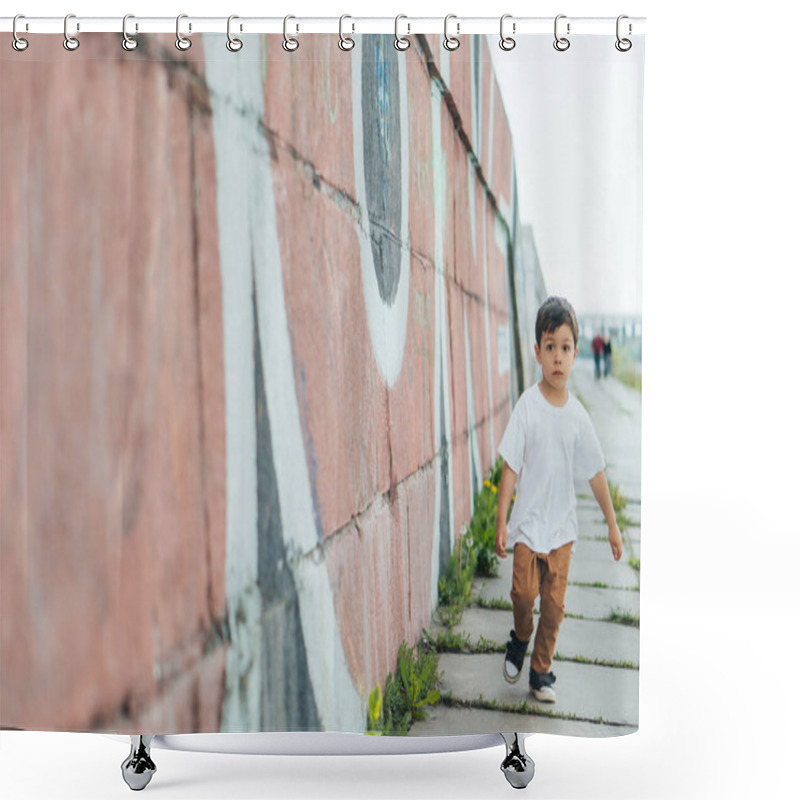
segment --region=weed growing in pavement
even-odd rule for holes
[[[451,627],[460,621],[465,606],[469,603],[472,583],[474,576],[492,577],[496,575],[499,558],[495,551],[495,542],[497,507],[497,494],[503,463],[499,458],[485,481],[482,490],[475,498],[472,521],[464,527],[439,582],[439,618],[446,626]]]
[[[492,610],[513,611],[513,606],[510,600],[503,598],[487,598],[482,595],[475,595],[470,598],[469,606],[474,607]]]
[[[619,484],[613,482],[609,480],[608,483],[610,493],[613,507],[615,514],[619,517],[620,513],[627,507],[628,501],[626,497],[622,493]]]
[[[627,723],[621,723],[604,720],[602,716],[590,717],[583,717],[577,714],[560,712],[529,703],[526,699],[515,704],[499,702],[495,700],[488,700],[481,694],[477,700],[462,700],[450,694],[442,695],[441,703],[446,706],[458,708],[470,708],[497,711],[566,720],[625,727],[629,727]]]
[[[438,659],[436,654],[419,645],[413,649],[403,642],[398,653],[395,673],[387,676],[384,691],[378,686],[373,688],[369,700],[367,718],[367,732],[373,735],[407,735],[412,722],[426,718],[425,707],[437,703],[440,698],[439,686]]]
[[[474,654],[497,653],[505,652],[505,645],[488,640],[481,635],[477,643],[471,641],[469,633],[456,633],[452,630],[440,631],[435,638],[425,631],[423,633],[427,645],[439,653],[446,652],[453,653]]]
[[[640,621],[639,616],[624,609],[613,608],[605,619],[606,621],[638,628],[640,627]]]
[[[590,582],[569,581],[568,585],[585,588],[594,588],[618,591],[631,591],[636,592],[640,591],[639,587],[610,585],[600,582],[596,582],[588,583]],[[607,538],[603,537],[603,541],[607,541]]]
[[[595,666],[601,666],[639,671],[639,665],[630,661],[618,661],[602,659],[590,658],[578,655],[576,656],[565,656],[556,652],[553,657],[553,661],[570,662]]]

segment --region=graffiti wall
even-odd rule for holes
[[[2,339],[0,502],[2,506],[0,724],[11,727],[130,731],[363,730],[368,692],[393,669],[399,644],[418,640],[436,604],[438,575],[471,511],[474,492],[492,463],[520,381],[519,333],[514,308],[514,182],[512,141],[486,42],[471,36],[452,54],[434,37],[416,37],[404,54],[393,49],[393,37],[360,36],[352,53],[338,50],[338,37],[308,36],[295,54],[282,51],[281,37],[248,37],[241,53],[227,53],[222,36],[196,37],[191,51],[177,53],[171,36],[149,36],[122,58],[117,36],[93,35],[77,53],[64,52],[58,37],[43,37],[25,54],[2,54]]]

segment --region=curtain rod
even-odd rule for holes
[[[569,34],[615,35],[617,22],[616,18],[562,16],[559,25],[570,25]],[[500,17],[456,17],[450,18],[449,31],[455,35],[500,34]],[[341,25],[345,34],[372,33],[395,34],[395,17],[357,17],[348,15]],[[69,15],[69,34],[109,32],[122,33],[122,17],[85,17]],[[536,34],[554,34],[554,17],[506,17],[505,32],[513,35]],[[232,29],[238,34],[284,33],[284,17],[236,17]],[[293,16],[288,26],[292,33],[325,33],[336,34],[340,32],[340,21],[338,17],[315,17]],[[17,21],[17,34],[64,34],[65,17],[33,17],[21,16]],[[128,33],[174,33],[176,29],[176,17],[142,17],[130,16],[126,28]],[[205,17],[183,16],[180,29],[184,34],[209,33],[227,33],[228,17]],[[413,33],[439,34],[444,32],[444,17],[404,17],[400,23],[401,34]],[[644,34],[645,17],[631,17],[624,20],[624,31],[626,35]],[[14,17],[0,17],[0,32],[12,33]]]

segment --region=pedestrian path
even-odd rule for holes
[[[641,418],[641,394],[611,377],[595,381],[591,363],[577,362],[569,387],[590,413],[606,457],[608,478],[629,502],[619,516],[626,528],[623,532],[624,554],[618,563],[612,559],[604,518],[587,484],[576,484],[580,537],[574,548],[565,603],[567,614],[560,628],[552,670],[557,676],[555,704],[537,703],[527,689],[528,662],[517,685],[509,685],[502,676],[503,650],[513,624],[510,602],[512,558],[501,560],[497,577],[473,581],[471,604],[451,633],[457,641],[470,643],[457,652],[440,652],[439,659],[443,700],[428,712],[428,719],[415,723],[408,735],[426,736],[453,733],[484,733],[492,730],[599,736],[613,736],[634,731],[638,725],[639,605]],[[428,631],[434,639],[447,630],[435,620]]]

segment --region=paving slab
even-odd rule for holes
[[[607,525],[600,509],[596,503],[589,506],[583,505],[579,502],[576,509],[580,537],[591,536],[607,532]],[[622,513],[630,522],[628,530],[632,531],[640,529],[641,515],[641,509],[639,503],[629,503]]]
[[[623,533],[623,537],[626,537],[630,540],[636,542],[641,542],[641,527],[637,525],[638,526],[631,526]]]
[[[565,600],[566,613],[582,616],[590,619],[601,620],[607,618],[613,610],[617,610],[638,616],[640,607],[640,592],[632,590],[605,589],[590,587],[578,586],[568,584]]]
[[[428,719],[414,723],[409,732],[408,736],[426,736],[483,734],[494,732],[513,733],[532,733],[607,738],[625,735],[636,732],[637,728],[633,726],[616,726],[577,721],[557,719],[529,714],[520,714],[469,708],[449,707],[440,705],[428,709]],[[527,749],[535,759],[535,755],[529,744]]]
[[[579,524],[585,524],[605,526],[605,521],[599,505],[594,501],[585,504],[579,501],[578,502],[575,509]]]
[[[465,701],[478,701],[482,699],[512,706],[526,700],[534,709],[566,715],[576,715],[583,719],[638,726],[638,671],[557,661],[552,668],[557,677],[557,703],[538,703],[529,692],[525,673],[516,685],[507,684],[502,675],[503,654],[470,655],[456,654],[440,654],[439,667],[442,677],[442,691]]]
[[[573,554],[571,560],[571,568],[578,562],[591,562],[604,564],[607,562],[613,562],[613,557],[606,533],[602,541],[595,539],[580,539],[573,547]]]
[[[590,521],[579,521],[579,534],[578,541],[585,540],[592,540],[600,537],[607,538],[608,532],[608,526],[602,518],[598,517]]]
[[[639,529],[632,529],[627,533],[622,532],[623,544],[627,541],[638,543],[640,542]],[[607,532],[604,530],[602,534],[589,537],[582,536],[582,538],[578,541],[596,541],[601,542],[607,545],[608,541]]]
[[[572,658],[580,656],[588,659],[621,662],[639,663],[639,632],[636,628],[614,623],[569,618],[565,618],[560,627],[555,651],[562,656]],[[465,610],[461,623],[454,628],[455,632],[469,635],[474,644],[482,638],[505,646],[509,631],[513,626],[513,614],[509,611],[500,611],[477,608],[470,608]]]
[[[601,541],[608,542],[608,537],[607,526],[604,524],[590,527],[584,526],[580,527],[580,533],[578,541]],[[641,528],[638,526],[629,526],[626,531],[621,531],[624,541],[626,537],[628,540],[639,542],[641,538]]]
[[[641,505],[639,500],[630,499],[624,510],[625,515],[630,519],[640,523],[641,517]]]
[[[510,590],[513,571],[513,553],[510,553],[506,559],[499,558],[498,561],[497,576],[493,579],[482,578],[476,577],[473,581],[473,587],[482,580],[501,580],[507,583],[509,592]]]
[[[639,575],[627,563],[627,556],[623,556],[619,562],[614,562],[610,556],[606,562],[598,561],[586,561],[578,560],[570,565],[569,580],[576,583],[591,583],[600,582],[610,586],[616,586],[634,588],[639,587]]]
[[[473,597],[482,597],[488,600],[500,599],[510,602],[511,579],[510,576],[499,576],[495,578],[477,578],[473,581],[471,593]]]
[[[641,395],[635,390],[625,387],[617,381],[601,382],[606,385],[594,386],[594,378],[575,368],[572,374],[572,382],[584,398],[605,454],[607,474],[610,480],[619,485],[622,494],[630,500],[641,500]]]
[[[593,502],[587,505],[581,505],[580,500],[576,506],[576,514],[580,526],[587,525],[606,527],[605,519],[603,515],[600,507],[597,503]],[[639,523],[641,518],[640,507],[639,503],[630,503],[621,511],[624,516],[635,523]]]

